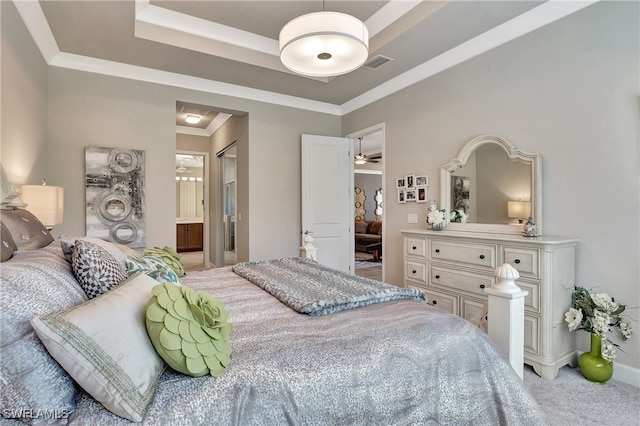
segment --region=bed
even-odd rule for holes
[[[316,316],[298,313],[263,289],[225,267],[187,274],[182,280],[186,286],[212,294],[226,305],[233,328],[229,340],[233,351],[229,365],[220,377],[193,377],[162,367],[150,389],[151,396],[139,422],[146,425],[319,425],[343,425],[501,424],[534,425],[546,423],[542,412],[520,380],[486,334],[469,322],[416,300],[393,300]],[[2,263],[0,300],[2,309],[1,362],[0,379],[2,386],[2,423],[19,424],[17,419],[36,424],[44,422],[77,425],[124,425],[132,422],[115,414],[80,387],[50,355],[32,328],[31,318],[89,303],[61,249],[61,242],[57,240],[35,249],[14,251],[11,257]]]

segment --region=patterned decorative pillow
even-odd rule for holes
[[[72,268],[78,282],[90,299],[104,293],[121,284],[127,277],[127,273],[123,271],[120,263],[105,249],[89,241],[77,240],[73,251],[72,260]]]
[[[2,247],[1,245],[1,261],[4,262],[9,259],[13,256],[13,252],[17,250],[17,247],[9,231],[3,222],[1,225],[1,231],[0,235]]]
[[[140,272],[144,273],[161,283],[171,282],[177,285],[182,285],[183,283],[171,267],[162,260],[150,255],[146,255],[139,258],[127,257],[127,270],[130,275]]]
[[[72,262],[73,249],[74,249],[76,241],[80,240],[89,242],[97,245],[103,248],[111,254],[122,266],[122,270],[126,272],[126,259],[128,255],[137,256],[141,256],[141,254],[130,248],[120,244],[115,243],[98,238],[85,236],[81,237],[61,236],[60,239],[61,248],[67,261]]]
[[[120,416],[136,422],[141,422],[154,395],[156,384],[164,368],[164,363],[155,350],[147,334],[144,320],[147,302],[152,296],[152,288],[159,284],[143,273],[130,278],[117,288],[96,298],[69,309],[31,318],[31,324],[51,355],[69,374],[78,384],[110,411]]]
[[[31,250],[43,247],[51,243],[54,239],[46,228],[33,214],[26,210],[20,209],[16,210],[3,210],[1,216],[1,221],[7,228],[11,234],[18,250]]]

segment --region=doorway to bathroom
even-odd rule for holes
[[[176,250],[182,254],[182,259],[186,270],[198,270],[205,269],[205,263],[207,247],[205,243],[205,229],[208,228],[206,209],[206,178],[207,174],[206,165],[206,154],[190,152],[176,152]]]

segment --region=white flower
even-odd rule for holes
[[[614,345],[610,343],[606,340],[602,338],[601,354],[603,358],[607,361],[611,362],[617,357],[616,352]]]
[[[574,308],[570,308],[568,312],[565,313],[565,320],[568,324],[569,331],[574,331],[581,325],[583,317],[582,311]]]
[[[625,341],[629,340],[633,332],[633,330],[631,324],[624,322],[620,322],[619,326],[623,341]]]
[[[594,310],[594,315],[592,323],[593,327],[593,332],[599,336],[606,337],[606,335],[609,331],[609,325],[610,321],[609,316],[607,313],[599,311],[600,310]]]
[[[598,307],[600,307],[608,313],[613,312],[618,309],[618,305],[611,297],[611,296],[605,293],[599,293],[595,294],[590,294],[593,301]]]
[[[468,215],[463,211],[459,211],[459,212],[461,216],[461,223],[466,223],[468,219]]]
[[[427,218],[427,222],[431,224],[437,224],[444,221],[444,213],[439,210],[429,211]]]

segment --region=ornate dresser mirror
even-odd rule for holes
[[[441,183],[440,208],[446,210],[447,218],[454,209],[462,212],[457,217],[465,223],[451,222],[446,226],[448,230],[505,234],[523,234],[523,222],[529,217],[536,223],[539,235],[542,235],[541,155],[520,150],[506,140],[496,136],[484,135],[470,140],[461,150],[457,157],[441,167]]]

